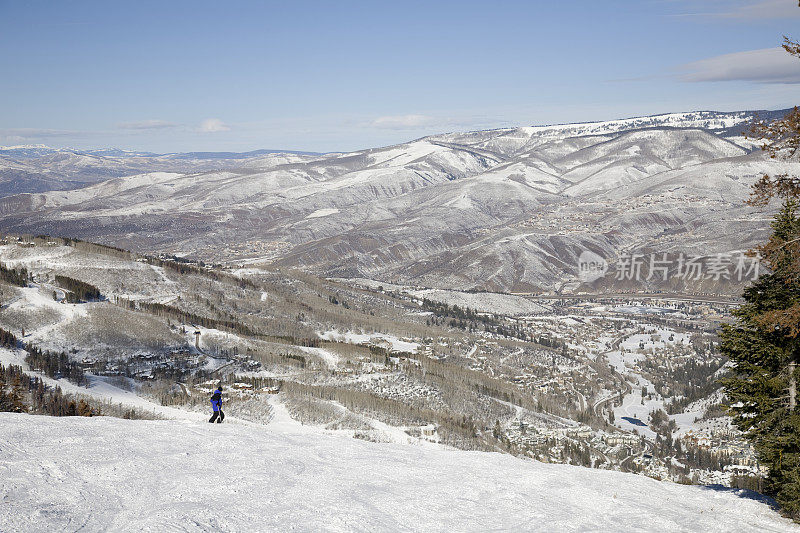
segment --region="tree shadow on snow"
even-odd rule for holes
[[[723,492],[733,494],[741,498],[761,502],[776,511],[780,511],[777,502],[770,497],[755,491],[748,489],[740,489],[717,484],[712,484],[710,485],[703,485],[699,488],[706,490],[711,490],[717,492]]]

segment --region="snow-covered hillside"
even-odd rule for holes
[[[185,420],[135,421],[107,418],[62,418],[0,413],[0,531],[482,531],[631,531],[774,532],[800,529],[745,491],[679,485],[628,474],[525,461],[504,455],[364,442],[316,432],[278,422],[266,427],[235,424],[215,425]]]
[[[262,165],[267,161],[297,162],[304,159],[308,154],[262,150],[243,153],[221,152],[211,152],[160,154],[113,149],[81,150],[66,148],[56,149],[41,145],[24,145],[20,146],[0,146],[0,197],[22,193],[34,193],[55,190],[67,190],[84,187],[91,184],[114,178],[156,171],[173,172],[198,172],[257,164]]]
[[[505,129],[436,135],[394,146],[334,154],[241,154],[206,160],[196,154],[157,156],[108,156],[32,150],[0,154],[0,166],[8,164],[9,185],[0,180],[0,231],[71,236],[136,250],[161,251],[229,264],[274,263],[343,278],[362,278],[445,289],[533,292],[563,290],[577,281],[577,260],[582,250],[592,250],[613,264],[623,251],[724,253],[750,248],[763,239],[768,228],[766,217],[743,205],[753,182],[765,173],[800,172],[800,163],[770,160],[741,135],[754,113],[705,111],[590,123]],[[685,292],[738,293],[742,287],[686,287]],[[83,185],[49,182],[64,176],[84,176]],[[107,177],[122,176],[98,183],[95,168],[99,164]],[[24,189],[25,180],[42,181],[34,189]],[[43,191],[37,194],[10,194],[25,190]],[[781,112],[767,112],[763,118],[778,116]]]

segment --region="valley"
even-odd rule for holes
[[[137,254],[85,242],[44,237],[21,241],[11,237],[0,246],[0,264],[28,275],[22,287],[0,282],[0,327],[18,337],[18,344],[0,350],[2,364],[22,364],[26,371],[42,376],[42,370],[25,358],[33,349],[67,354],[86,374],[86,386],[70,385],[64,376],[48,376],[67,390],[102,404],[122,395],[128,403],[132,392],[146,399],[153,416],[161,417],[166,407],[205,412],[214,383],[225,383],[230,416],[256,424],[269,422],[279,404],[296,421],[331,432],[374,442],[430,443],[468,450],[498,451],[539,460],[639,473],[685,483],[712,483],[757,488],[762,475],[752,450],[723,414],[717,379],[726,363],[716,350],[716,328],[733,303],[722,301],[704,303],[670,298],[628,296],[534,299],[516,295],[434,290],[362,281],[323,279],[291,269],[221,269]],[[102,298],[84,301],[68,299],[64,279],[97,288]]]

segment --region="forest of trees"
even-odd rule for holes
[[[16,268],[8,268],[0,262],[0,280],[14,285],[24,287],[28,285],[29,275],[27,271],[24,267]]]
[[[19,342],[16,336],[10,332],[4,329],[0,328],[0,347],[16,348]]]
[[[167,259],[149,256],[145,256],[145,259],[149,264],[171,270],[179,274],[184,275],[190,274],[199,275],[217,281],[225,281],[233,283],[242,288],[259,289],[259,285],[251,280],[215,270],[210,270],[205,268],[205,263],[201,261],[195,264],[183,258],[175,256],[169,256]]]
[[[70,277],[59,275],[55,275],[55,281],[61,288],[65,289],[66,301],[70,303],[77,303],[100,300],[101,296],[100,290],[96,287],[88,283]]]
[[[456,320],[450,322],[451,327],[458,327],[462,329],[475,329],[477,323],[490,326],[500,326],[501,322],[494,317],[486,314],[480,314],[474,310],[467,307],[460,307],[456,305],[451,306],[445,303],[422,298],[422,309],[433,312],[435,316],[452,318]]]
[[[0,412],[9,412],[41,414],[52,416],[97,416],[101,414],[100,409],[92,405],[84,399],[75,399],[64,394],[59,387],[52,388],[46,386],[40,378],[31,376],[23,372],[21,367],[12,365],[6,366],[0,365]]]
[[[66,378],[74,383],[78,385],[84,385],[87,381],[82,367],[77,363],[70,360],[66,353],[62,353],[58,354],[47,351],[43,351],[37,347],[28,345],[26,348],[28,354],[25,358],[25,362],[33,369],[42,372],[50,378]]]

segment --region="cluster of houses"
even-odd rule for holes
[[[180,347],[158,352],[144,352],[130,356],[124,361],[107,360],[96,357],[84,357],[79,363],[86,371],[103,376],[121,376],[130,377],[143,381],[148,381],[156,379],[160,376],[171,375],[191,374],[206,368],[208,364],[208,356],[186,347]],[[262,364],[243,355],[233,355],[231,362],[236,364],[238,369],[244,371],[256,371],[261,368]]]
[[[533,427],[522,421],[518,421],[506,430],[505,435],[513,442],[524,444],[537,445],[552,441],[561,442],[565,440],[579,440],[596,444],[602,443],[610,447],[621,446],[629,446],[633,447],[641,445],[641,437],[635,434],[620,432],[609,433],[594,430],[588,426],[580,424],[563,427]]]
[[[515,224],[513,227],[537,230],[549,234],[565,235],[570,233],[583,232],[609,231],[612,227],[603,222],[612,211],[611,209],[601,209],[588,213],[584,212],[578,213],[568,213],[561,216],[554,216],[544,217],[537,215]]]
[[[271,257],[277,255],[281,252],[291,247],[291,243],[284,241],[272,241],[251,240],[239,243],[229,243],[225,250],[228,256],[235,257]],[[211,247],[210,251],[219,252],[219,250],[215,250]]]
[[[732,465],[750,468],[758,466],[757,456],[751,444],[742,438],[741,434],[731,429],[714,429],[708,432],[704,431],[696,431],[690,429],[681,436],[681,441],[684,448],[690,447],[708,451],[711,456],[730,461]]]
[[[280,387],[272,385],[267,385],[259,387],[255,387],[252,383],[244,382],[235,382],[226,386],[226,395],[236,397],[249,396],[253,394],[278,394],[280,391]],[[206,394],[212,394],[219,384],[218,380],[212,379],[195,385],[191,388],[196,392]]]

